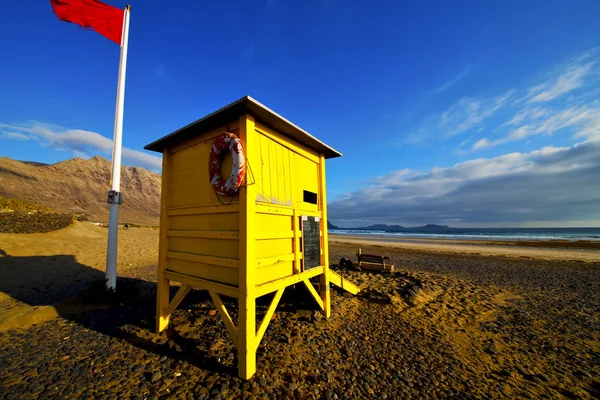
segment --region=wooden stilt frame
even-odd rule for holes
[[[286,288],[281,288],[277,290],[277,291],[259,327],[258,331],[256,335],[256,346],[258,347],[262,339],[270,321],[275,311],[285,289]]]
[[[231,337],[233,342],[236,347],[238,346],[238,330],[232,320],[229,314],[218,293],[209,290],[209,293]]]
[[[325,157],[322,154],[320,155],[319,176],[321,194],[319,204],[322,215],[322,220],[321,227],[322,231],[321,242],[321,249],[323,249],[321,257],[321,263],[324,267],[320,280],[320,295],[322,303],[321,307],[326,318],[329,318],[331,314],[330,287],[330,281],[328,241],[327,219],[326,192]]]
[[[329,270],[329,262],[325,181],[325,158],[322,154],[318,159],[320,193],[318,210],[307,211],[307,214],[321,217],[321,266],[302,271],[301,229],[299,219],[306,212],[299,210],[281,209],[274,212],[292,216],[292,232],[270,232],[268,237],[257,235],[255,216],[258,208],[264,213],[265,207],[256,205],[256,187],[249,183],[239,189],[239,206],[231,209],[239,213],[239,232],[223,232],[217,231],[203,232],[168,228],[169,215],[176,216],[188,211],[168,208],[169,185],[172,157],[168,150],[163,150],[163,171],[161,205],[161,226],[157,291],[156,331],[161,332],[168,326],[170,316],[193,287],[208,291],[237,349],[238,355],[238,376],[243,379],[250,379],[256,371],[256,351],[266,331],[286,287],[300,283],[304,283],[325,316],[329,319],[331,311],[329,283],[335,284],[355,294],[360,289]],[[167,251],[169,237],[239,238],[239,256],[237,260]],[[167,269],[167,257],[181,260],[238,269],[238,285],[229,285]],[[257,240],[274,237],[291,238],[293,254],[257,259],[255,245]],[[239,120],[239,137],[249,159],[256,160],[257,148],[256,135],[247,133],[255,131],[254,118],[248,115],[242,115]],[[293,260],[293,274],[261,284],[256,283],[256,268]],[[275,294],[258,328],[256,317],[256,299],[270,293]],[[223,295],[237,299],[239,310],[237,325],[233,321],[222,299]],[[181,286],[174,297],[170,300],[170,281],[180,282]],[[309,279],[318,276],[320,280],[318,292]],[[217,205],[212,208],[222,208]]]
[[[187,284],[182,284],[182,285],[179,289],[174,297],[171,301],[168,306],[167,315],[171,315],[181,302],[185,296],[189,293],[192,288],[193,287]]]
[[[322,299],[320,295],[316,290],[313,285],[309,280],[308,278],[304,278],[303,281],[305,285],[319,306],[321,310],[324,310],[324,304]]]
[[[166,195],[168,189],[170,169],[169,167],[170,157],[169,151],[166,148],[163,152],[162,165],[163,174],[161,188],[163,194],[161,197],[161,208],[160,221],[161,227],[159,245],[159,263],[158,268],[157,293],[156,332],[162,332],[168,325],[171,312],[169,312],[170,283],[169,279],[165,277],[165,273],[167,264],[167,255],[168,209],[168,203]]]

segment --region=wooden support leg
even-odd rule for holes
[[[322,299],[317,292],[314,287],[312,283],[310,282],[308,278],[307,278],[303,280],[303,281],[305,285],[317,303],[321,309],[322,310],[324,311],[324,304]]]
[[[169,321],[169,316],[168,309],[169,305],[170,285],[170,281],[162,276],[162,274],[159,274],[159,278],[157,282],[157,301],[156,324],[156,331],[159,333],[163,331],[168,325]]]
[[[229,314],[218,293],[209,290],[209,293],[231,337],[233,342],[236,347],[238,346],[238,332]]]
[[[184,298],[190,291],[192,288],[190,285],[186,284],[182,284],[182,285],[178,290],[175,296],[174,297],[170,302],[168,306],[167,313],[167,318],[172,314]]]
[[[250,379],[256,371],[256,318],[255,299],[252,295],[240,287],[240,292],[239,305],[238,338],[238,373],[240,378],[245,379]]]
[[[326,318],[329,318],[331,314],[330,288],[329,275],[329,270],[328,266],[324,267],[324,273],[320,277],[320,296],[322,301],[322,305],[323,313]]]
[[[256,346],[258,347],[262,339],[270,321],[275,311],[285,289],[286,288],[281,288],[276,292],[274,297],[266,313],[263,318],[256,335]]]

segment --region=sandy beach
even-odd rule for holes
[[[173,315],[171,327],[160,335],[154,333],[156,255],[159,231],[140,227],[120,231],[119,284],[133,293],[109,304],[89,290],[103,278],[107,230],[88,223],[76,223],[72,226],[52,233],[24,235],[0,234],[0,369],[0,398],[196,398],[205,399],[290,398],[323,399],[362,398],[597,398],[600,394],[600,260],[595,249],[518,246],[500,243],[399,242],[332,236],[329,250],[332,268],[361,287],[360,295],[352,296],[337,289],[332,289],[332,318],[325,321],[301,286],[287,290],[258,350],[257,375],[247,383],[235,377],[236,353],[225,328],[206,292],[194,291]],[[342,257],[356,261],[355,252],[360,247],[364,252],[388,255],[398,272],[384,274],[337,267]],[[235,302],[226,301],[234,320],[237,316]],[[267,299],[258,306],[259,315],[266,311]]]
[[[562,240],[512,241],[466,240],[393,238],[388,237],[348,236],[332,234],[330,238],[330,243],[339,243],[360,245],[367,244],[372,246],[419,250],[432,252],[470,254],[502,256],[552,260],[575,260],[591,262],[600,262],[600,241],[566,241]]]

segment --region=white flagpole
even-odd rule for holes
[[[122,39],[118,79],[116,106],[114,129],[113,150],[111,181],[111,190],[108,196],[108,201],[110,205],[106,270],[106,288],[112,291],[116,290],[116,272],[119,206],[122,201],[120,191],[121,153],[125,86],[126,66],[127,58],[129,25],[130,9],[129,4],[124,11],[124,16],[122,32]]]

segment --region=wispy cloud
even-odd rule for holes
[[[4,131],[0,136],[0,138],[11,139],[23,141],[27,141],[30,140],[29,136],[19,132],[8,131]]]
[[[42,145],[48,147],[70,152],[74,155],[79,156],[89,156],[97,154],[101,154],[110,157],[112,153],[113,144],[113,140],[105,137],[95,132],[77,129],[68,129],[45,124],[35,121],[29,123],[20,125],[15,125],[0,123],[0,132],[4,138],[11,139],[24,140],[24,138],[39,140]],[[144,167],[156,171],[160,171],[162,163],[161,158],[144,152],[124,147],[122,150],[122,156],[126,164]]]
[[[600,95],[600,49],[593,49],[581,55],[570,59],[553,69],[542,83],[534,83],[523,88],[513,88],[498,96],[477,97],[469,96],[460,98],[439,114],[431,114],[424,117],[421,123],[403,136],[403,144],[417,145],[458,135],[468,133],[470,137],[468,148],[464,142],[455,150],[455,154],[465,154],[467,148],[475,151],[530,138],[536,135],[552,134],[566,128],[576,130],[596,116],[600,107],[598,99]],[[459,76],[435,90],[442,90],[448,88],[457,81]]]
[[[591,70],[595,63],[596,62],[589,62],[581,66],[575,65],[570,66],[562,73],[559,76],[552,78],[545,82],[530,89],[529,94],[530,98],[529,102],[546,102],[554,99],[573,90],[580,88],[584,85],[584,80]]]
[[[439,120],[440,127],[445,130],[446,136],[453,136],[467,131],[479,125],[487,119],[491,117],[508,103],[516,91],[510,90],[503,95],[498,97],[481,100],[473,98],[462,98],[440,115]]]
[[[472,67],[468,67],[455,77],[449,80],[442,85],[432,90],[432,94],[438,94],[450,88],[466,77],[473,69]]]
[[[489,148],[507,143],[523,140],[538,135],[551,135],[564,129],[569,129],[574,138],[583,137],[591,138],[597,134],[594,128],[600,119],[600,107],[594,106],[583,105],[581,106],[575,106],[562,110],[539,110],[538,113],[543,113],[546,117],[542,119],[536,117],[530,113],[529,117],[524,118],[520,121],[522,124],[511,130],[504,136],[497,139],[483,138],[479,139],[472,147],[473,151]]]

